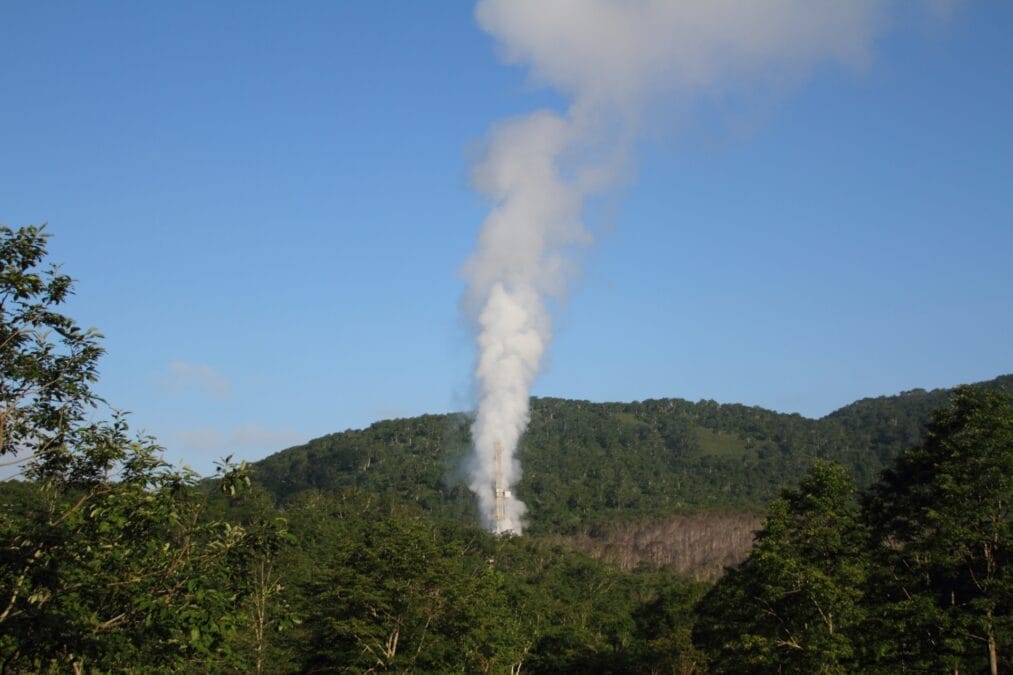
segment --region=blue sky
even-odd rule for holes
[[[251,460],[309,438],[391,417],[470,408],[473,337],[457,306],[465,285],[460,273],[489,205],[469,188],[468,163],[496,121],[544,107],[564,109],[562,96],[531,83],[523,66],[504,65],[466,2],[146,3],[0,3],[0,93],[0,222],[12,227],[49,222],[51,256],[79,281],[68,313],[107,336],[98,392],[167,446],[167,458],[209,473],[214,459],[230,452]],[[636,400],[669,396],[743,403],[819,417],[857,398],[980,380],[1011,371],[1013,264],[1013,3],[958,3],[948,15],[895,14],[863,68],[821,67],[791,87],[697,101],[688,111],[653,110],[652,126],[638,144],[635,177],[584,213],[597,241],[581,255],[582,272],[556,315],[555,338],[534,394],[596,400]]]

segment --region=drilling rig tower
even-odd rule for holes
[[[494,488],[495,502],[494,529],[494,534],[502,534],[506,532],[510,529],[507,516],[507,502],[512,496],[510,492],[506,488],[502,463],[503,459],[503,450],[500,442],[496,441],[494,446],[495,458],[495,479]]]

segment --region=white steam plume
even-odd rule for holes
[[[879,4],[870,0],[508,0],[479,0],[475,14],[480,25],[500,42],[505,60],[529,65],[535,82],[557,88],[573,101],[565,114],[542,110],[501,124],[492,131],[484,156],[473,169],[474,186],[492,201],[492,209],[482,226],[475,252],[466,265],[468,288],[466,303],[476,322],[478,410],[472,429],[474,448],[470,485],[478,498],[485,527],[495,531],[521,533],[525,506],[508,492],[496,496],[497,478],[510,489],[522,475],[515,451],[529,420],[529,395],[551,336],[551,324],[544,300],[564,293],[569,250],[591,240],[580,219],[585,198],[610,186],[621,176],[641,112],[652,100],[673,95],[687,100],[703,91],[721,91],[739,85],[796,80],[821,60],[860,66],[865,61],[880,21]],[[503,451],[497,468],[497,443]]]

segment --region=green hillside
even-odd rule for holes
[[[619,520],[645,520],[679,512],[716,509],[759,510],[783,488],[794,485],[816,458],[833,459],[850,468],[859,486],[870,485],[901,450],[920,442],[930,411],[948,402],[951,389],[913,390],[898,395],[860,400],[817,420],[741,405],[666,399],[627,403],[596,403],[548,398],[533,398],[531,422],[520,451],[525,473],[515,492],[528,505],[530,534],[570,534],[597,528]],[[279,500],[308,488],[329,489],[351,486],[413,502],[439,516],[476,524],[475,503],[465,481],[469,444],[468,419],[463,413],[381,421],[365,429],[331,434],[275,454],[255,464],[255,476]],[[1013,374],[978,384],[1013,391]]]
[[[917,392],[856,402],[819,421],[736,405],[668,400],[615,404],[535,399],[532,423],[522,446],[527,474],[517,491],[532,509],[531,536],[495,536],[475,526],[474,500],[462,481],[469,443],[466,416],[452,415],[388,421],[319,439],[268,458],[257,467],[261,485],[252,484],[247,466],[223,459],[213,480],[167,464],[154,438],[131,433],[123,414],[104,408],[91,388],[102,349],[98,335],[56,311],[71,290],[71,278],[44,266],[46,235],[38,228],[0,229],[0,455],[8,466],[23,464],[23,480],[0,481],[0,673],[183,672],[794,673],[1013,672],[1013,585],[1009,555],[1013,534],[1013,376],[951,391]]]

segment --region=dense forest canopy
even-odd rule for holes
[[[251,469],[223,459],[217,477],[205,480],[167,466],[154,439],[131,434],[123,415],[107,410],[92,390],[102,349],[99,335],[59,312],[73,283],[45,260],[48,234],[42,228],[0,229],[0,458],[25,466],[23,479],[0,482],[0,672],[297,672],[692,673],[1007,672],[1013,669],[1013,581],[1010,570],[1011,505],[1013,498],[1013,376],[976,385],[860,401],[817,421],[744,406],[670,399],[625,404],[536,399],[523,453],[526,475],[518,490],[531,508],[529,535],[495,537],[475,526],[474,502],[461,480],[468,421],[460,414],[392,420],[314,440],[270,457]],[[757,527],[756,542],[711,583],[691,579],[674,560],[652,555],[621,565],[591,558],[574,547],[581,537],[627,537],[703,550],[734,523]],[[684,537],[702,513],[711,524]]]
[[[759,511],[785,487],[796,484],[816,458],[847,465],[859,486],[869,486],[903,449],[922,441],[931,411],[949,402],[953,390],[939,389],[931,391],[913,390],[894,396],[863,399],[817,420],[741,405],[666,399],[627,403],[596,403],[546,398],[531,399],[531,423],[523,440],[520,453],[524,474],[516,490],[529,509],[531,534],[570,534],[604,527],[613,522],[660,518],[678,511],[725,509]],[[462,413],[380,421],[365,429],[331,434],[273,455],[253,465],[255,477],[279,500],[307,488],[328,489],[353,486],[411,501],[440,516],[478,523],[473,497],[466,487],[464,465],[469,447],[468,420]],[[977,386],[1013,391],[1013,375],[1005,375]]]

